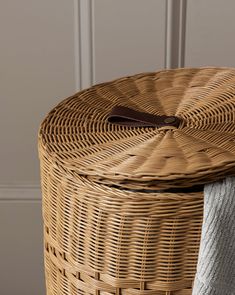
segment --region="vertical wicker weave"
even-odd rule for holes
[[[197,68],[171,70],[136,75],[101,84],[82,91],[63,101],[51,111],[42,123],[39,133],[39,149],[43,198],[43,212],[45,235],[45,263],[47,295],[191,295],[197,261],[203,212],[203,185],[235,173],[235,70],[227,68]],[[156,115],[176,116],[182,121],[178,127],[167,126],[158,128],[125,126],[109,123],[107,119],[112,109],[117,105]]]

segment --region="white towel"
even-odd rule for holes
[[[222,181],[207,185],[205,185],[204,192],[204,212],[201,238],[196,276],[195,277],[193,289],[193,295],[235,295],[235,177],[228,177]]]

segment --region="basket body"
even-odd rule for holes
[[[100,185],[95,185],[82,178],[74,180],[66,178],[63,173],[55,168],[47,169],[50,164],[44,157],[42,168],[42,184],[44,198],[43,205],[43,212],[45,231],[45,262],[47,289],[47,295],[94,295],[99,294],[110,295],[131,294],[129,295],[174,294],[190,295],[196,268],[200,237],[203,207],[203,197],[202,192],[194,193],[144,193],[113,189]]]
[[[39,133],[39,150],[43,198],[43,214],[45,234],[45,263],[47,295],[191,295],[198,257],[203,211],[203,187],[197,187],[220,179],[227,175],[235,175],[235,150],[234,146],[235,130],[235,70],[226,68],[204,68],[200,69],[180,69],[137,75],[98,85],[83,91],[63,101],[50,112],[42,124]],[[150,127],[118,126],[107,121],[109,113],[117,105],[131,108],[133,113],[144,111],[151,118],[167,117],[168,122],[174,116],[180,121],[180,125],[161,128]],[[191,191],[184,188],[195,187]]]

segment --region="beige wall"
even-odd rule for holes
[[[1,43],[0,56],[1,64],[0,68],[1,76],[1,97],[0,120],[1,147],[0,160],[1,165],[0,172],[0,184],[14,185],[31,184],[37,184],[39,179],[36,144],[37,131],[40,122],[47,111],[63,97],[71,94],[75,91],[73,32],[73,2],[58,0],[31,0],[11,1],[3,0],[0,5],[0,29]]]
[[[64,97],[71,95],[75,91],[74,48],[74,15],[73,1],[53,0],[27,0],[15,1],[1,0],[0,5],[0,98],[1,103],[0,110],[0,256],[0,295],[45,295],[43,267],[43,252],[41,210],[41,199],[39,187],[39,172],[37,152],[37,133],[40,121],[50,109]]]
[[[165,42],[165,17],[166,11],[165,1],[148,0],[143,3],[143,0],[121,0],[117,1],[111,0],[99,0],[94,2],[94,82],[97,83],[113,79],[125,75],[129,75],[145,71],[154,71],[158,69],[164,68]]]
[[[206,66],[210,65],[215,66],[222,66],[235,67],[235,60],[234,56],[235,48],[234,36],[235,32],[235,17],[234,19],[235,4],[235,0],[228,0],[224,1],[218,0],[188,0],[186,40],[186,54],[185,58],[186,66]]]
[[[0,34],[1,38],[0,57],[0,99],[1,103],[0,114],[0,230],[1,237],[0,248],[0,295],[44,295],[42,248],[41,199],[39,185],[39,169],[37,155],[37,133],[40,122],[49,110],[62,99],[72,94],[77,90],[88,87],[92,84],[139,72],[152,71],[170,67],[217,65],[234,66],[233,55],[235,47],[231,39],[235,25],[233,14],[235,2],[231,0],[226,1],[226,5],[218,0],[150,0],[146,1],[140,0],[24,0],[18,1],[1,0],[0,5]]]

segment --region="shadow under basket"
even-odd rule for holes
[[[196,271],[203,215],[203,185],[223,178],[227,175],[234,175],[235,161],[235,70],[228,68],[188,68],[140,74],[97,85],[82,91],[63,101],[48,114],[41,125],[39,133],[39,150],[43,199],[44,241],[45,266],[47,295],[191,295],[194,277]]]

